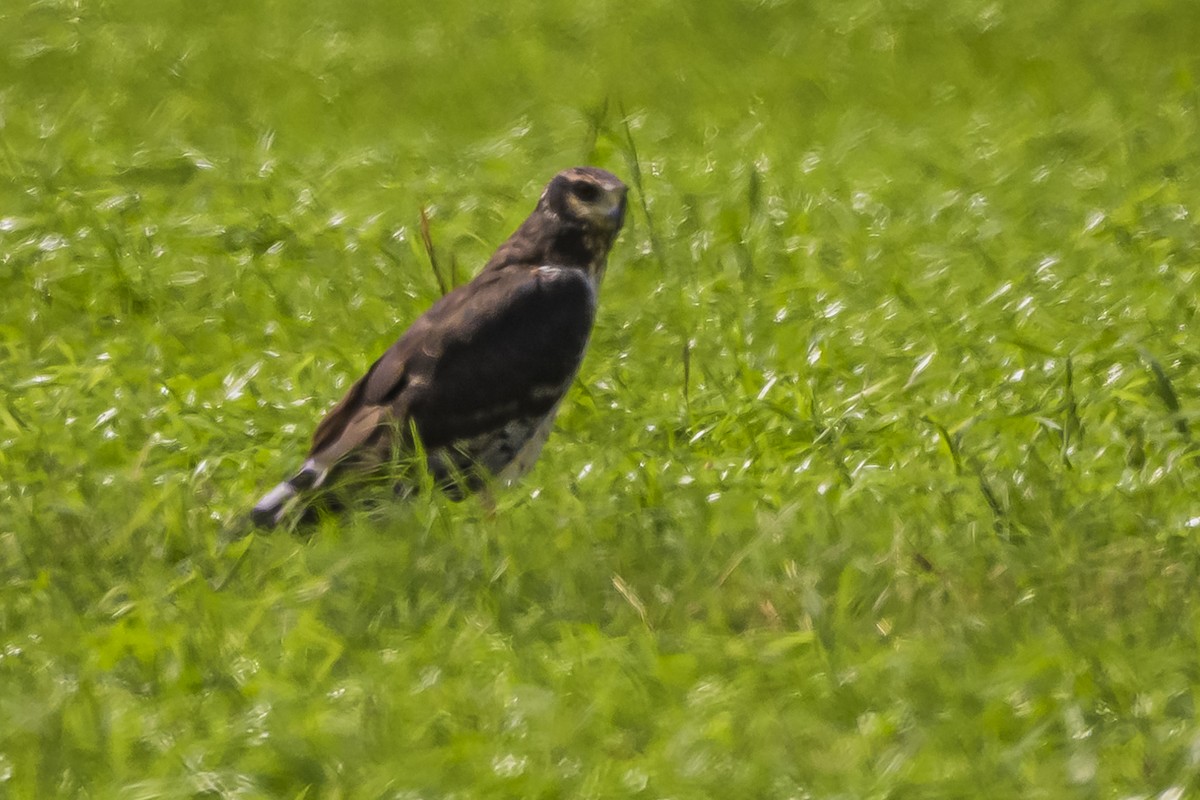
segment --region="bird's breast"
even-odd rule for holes
[[[497,471],[498,479],[505,483],[511,483],[529,472],[535,464],[552,429],[558,409],[557,403],[541,420],[523,432],[523,440],[509,462]]]

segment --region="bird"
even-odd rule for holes
[[[398,457],[423,457],[434,483],[456,498],[485,487],[494,479],[508,485],[532,468],[551,430],[555,416],[577,374],[589,342],[609,253],[625,221],[627,187],[616,175],[597,167],[575,167],[558,172],[545,186],[531,214],[494,253],[474,279],[446,293],[411,324],[317,425],[307,457],[296,472],[264,495],[249,514],[253,526],[270,529],[284,522],[296,507],[314,510],[313,501],[337,479],[383,474]]]

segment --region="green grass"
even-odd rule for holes
[[[1198,466],[1200,239],[1200,6],[1192,2],[846,2],[509,4],[487,12],[470,2],[13,1],[0,9],[0,796],[20,797],[759,798],[1181,798],[1200,790],[1200,470]],[[282,534],[230,541],[224,531],[296,462],[319,415],[438,293],[417,233],[425,207],[441,258],[468,276],[528,212],[541,185],[558,169],[583,162],[610,168],[636,185],[632,215],[612,258],[591,350],[537,470],[498,500],[498,512],[436,496],[326,521],[308,538]]]

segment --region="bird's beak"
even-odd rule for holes
[[[609,222],[614,229],[618,229],[622,226],[625,214],[626,206],[626,195],[622,193],[620,201],[608,212],[607,217]]]

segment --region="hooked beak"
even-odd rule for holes
[[[618,229],[622,226],[625,215],[626,207],[626,194],[622,193],[620,202],[606,215],[608,221],[614,230]]]

